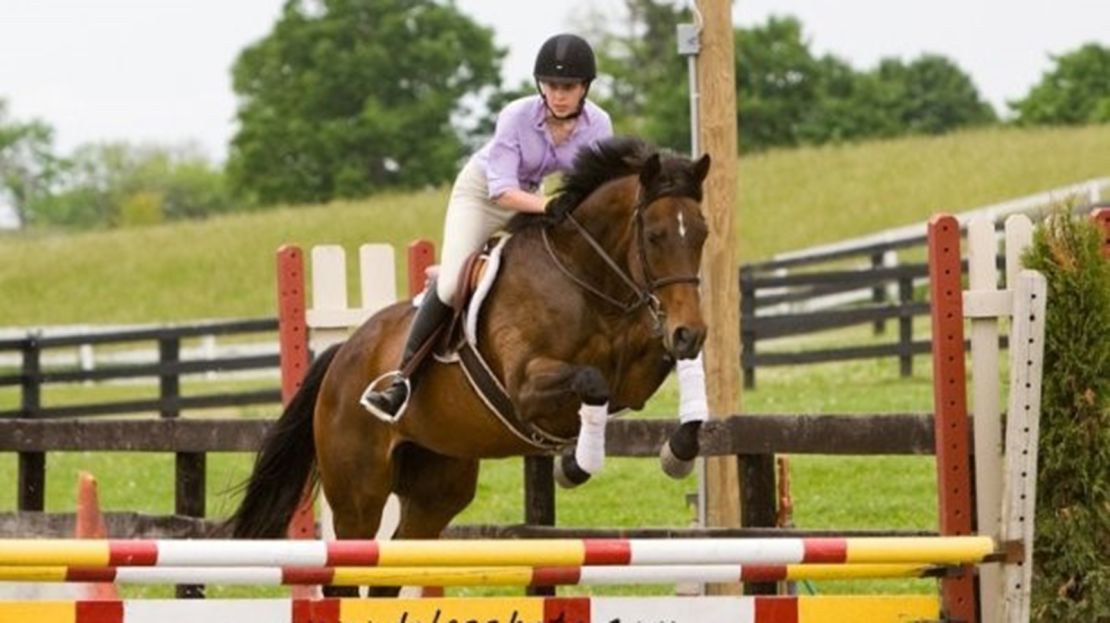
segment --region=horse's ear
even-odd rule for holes
[[[658,153],[652,153],[646,160],[642,166],[639,178],[642,186],[649,187],[660,172],[661,166],[660,157]]]
[[[709,172],[711,161],[710,155],[707,153],[696,161],[694,168],[694,174],[699,184],[705,180]]]

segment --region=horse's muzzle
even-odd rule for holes
[[[706,335],[706,330],[704,327],[700,328],[694,328],[686,326],[678,326],[671,335],[669,349],[672,355],[677,359],[692,359],[696,357],[700,351],[704,342]]]

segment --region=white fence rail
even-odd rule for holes
[[[1088,180],[1035,194],[981,207],[955,215],[962,228],[975,219],[985,219],[993,223],[1000,223],[1011,215],[1022,214],[1032,216],[1061,202],[1074,201],[1084,204],[1095,204],[1110,198],[1110,176]],[[924,240],[927,222],[911,224],[855,238],[774,255],[772,261],[813,259],[815,263],[827,256],[845,256],[866,254],[867,250],[880,245],[896,245],[908,243],[916,239]],[[818,311],[871,300],[874,294],[871,288],[814,297],[807,300],[760,309],[762,315]],[[862,262],[859,268],[890,267],[899,265],[897,251],[887,250],[882,252],[881,262]],[[887,295],[888,300],[897,299],[896,287],[891,285]],[[775,270],[776,277],[791,274],[789,267]],[[766,295],[774,295],[774,291],[766,291]],[[998,232],[997,237],[1001,239],[1002,233]],[[924,281],[918,279],[917,286]]]

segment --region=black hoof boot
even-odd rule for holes
[[[590,479],[591,475],[579,466],[572,451],[556,458],[554,466],[554,478],[557,484],[566,489],[571,489],[583,484]]]
[[[702,422],[698,421],[685,422],[677,429],[668,441],[663,444],[660,454],[661,464],[664,472],[673,479],[682,479],[689,475],[695,466],[695,460],[699,452],[699,446],[698,435]]]

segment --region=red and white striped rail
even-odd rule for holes
[[[948,568],[924,564],[803,564],[799,565],[675,565],[657,566],[515,567],[106,567],[23,566],[0,567],[0,582],[65,582],[137,584],[210,584],[272,586],[321,585],[352,586],[533,586],[652,584],[764,582],[839,579],[887,578],[912,578],[944,575]]]
[[[672,623],[828,623],[850,621],[857,623],[936,620],[941,616],[937,597],[904,595],[881,597],[857,596],[829,597],[674,597],[622,598],[603,597],[533,598],[344,599],[146,600],[59,602],[0,602],[0,621],[23,621],[41,623],[237,623],[248,621],[271,623],[425,622],[474,621],[506,623],[533,623],[553,621],[580,623],[609,623],[613,621],[666,621]]]
[[[999,550],[990,536],[946,537],[753,538],[648,540],[639,539],[491,540],[312,541],[294,540],[46,540],[0,539],[0,566],[159,567],[394,567],[524,566],[765,565],[870,563],[874,564],[924,563],[957,565],[979,563]]]

